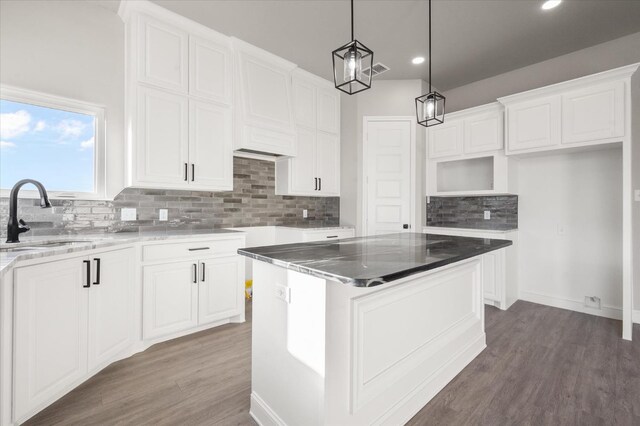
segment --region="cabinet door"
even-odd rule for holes
[[[319,179],[319,192],[321,195],[336,196],[340,195],[340,149],[339,136],[318,131],[316,138],[316,173]]]
[[[186,262],[170,263],[144,267],[143,276],[143,337],[147,339],[185,330],[196,327],[198,323],[197,309],[198,303],[197,262]]]
[[[86,278],[84,257],[19,268],[15,269],[15,284],[14,387],[14,414],[17,422],[61,396],[74,387],[87,373],[87,316],[89,288],[83,288]]]
[[[163,88],[186,93],[188,89],[188,75],[187,71],[188,61],[188,37],[187,33],[169,25],[146,16],[141,16],[139,22],[139,48],[138,79],[143,82]]]
[[[484,298],[493,301],[501,301],[502,293],[504,286],[504,276],[505,272],[504,267],[504,250],[498,250],[482,255],[483,275]]]
[[[502,112],[493,112],[469,118],[464,120],[464,153],[468,154],[501,150],[503,147],[503,125]]]
[[[463,122],[459,120],[443,124],[430,128],[428,133],[429,157],[432,158],[437,158],[462,155],[463,146]]]
[[[230,105],[232,101],[232,56],[230,48],[223,44],[193,36],[189,36],[189,91],[190,95],[205,97],[215,101]]]
[[[330,90],[326,89],[318,89],[317,94],[317,129],[325,132],[337,134],[340,133],[340,99],[338,91],[334,89]]]
[[[188,162],[188,101],[186,97],[144,87],[138,87],[138,137],[136,142],[136,169],[137,183],[170,187],[187,187],[186,166]]]
[[[232,117],[230,108],[200,101],[190,100],[189,124],[190,128],[189,137],[190,178],[189,183],[196,187],[208,190],[233,190],[233,172]]]
[[[290,181],[291,192],[300,195],[317,195],[317,191],[316,180],[318,176],[316,173],[316,132],[302,127],[298,129],[298,152],[297,156],[289,160],[291,169]]]
[[[316,128],[316,90],[314,85],[301,78],[294,77],[292,80],[293,106],[294,116],[296,124],[312,128]]]
[[[88,345],[88,359],[90,371],[108,364],[131,344],[134,328],[133,308],[134,288],[134,263],[135,253],[133,248],[96,253],[90,257],[93,277],[91,288],[89,292]]]
[[[614,82],[571,92],[562,96],[562,144],[571,144],[624,136],[624,82]]]
[[[547,98],[524,102],[517,104],[509,105],[507,109],[508,128],[507,153],[530,150],[537,151],[549,149],[559,145],[561,132],[560,101],[559,95]]]
[[[243,259],[235,255],[227,257],[202,259],[200,263],[199,292],[199,326],[241,314],[243,309],[244,273],[242,266]]]

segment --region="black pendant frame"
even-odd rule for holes
[[[435,91],[433,91],[415,98],[416,112],[417,123],[425,127],[429,127],[444,123],[446,98],[441,94]],[[432,117],[428,116],[425,112],[426,103],[431,99],[433,102],[434,108]]]
[[[340,47],[332,52],[333,70],[335,87],[347,94],[352,95],[363,91],[369,89],[371,85],[373,69],[373,51],[355,39],[350,42]],[[339,82],[338,77],[338,69],[343,70],[345,57],[351,51],[359,52],[361,56],[361,77],[359,80],[355,75],[352,79]],[[368,76],[364,71],[368,70]]]

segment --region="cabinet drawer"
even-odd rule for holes
[[[181,259],[185,258],[209,256],[213,254],[235,254],[239,248],[243,246],[241,239],[222,239],[220,240],[209,240],[175,243],[155,244],[143,246],[143,261],[146,262]]]
[[[339,229],[337,230],[315,231],[308,231],[303,233],[303,242],[321,241],[328,240],[334,240],[346,238],[350,238],[354,237],[354,229]]]

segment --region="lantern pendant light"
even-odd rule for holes
[[[444,123],[445,107],[445,97],[439,93],[432,90],[432,76],[431,67],[432,63],[431,56],[431,0],[429,0],[428,6],[429,12],[429,24],[428,28],[429,32],[429,45],[428,49],[429,71],[429,92],[415,99],[417,122],[424,127],[429,127]]]
[[[371,87],[373,56],[373,52],[354,38],[354,0],[351,0],[351,41],[335,50],[332,53],[334,81],[336,88],[350,95],[363,91]]]

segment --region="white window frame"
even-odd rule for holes
[[[82,101],[5,85],[0,85],[0,99],[28,104],[71,112],[95,116],[94,153],[94,192],[54,191],[47,191],[49,198],[58,199],[102,200],[106,198],[106,112],[106,107]],[[27,198],[39,198],[38,190],[20,190],[20,197]],[[0,188],[0,197],[8,197],[11,189]]]

